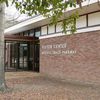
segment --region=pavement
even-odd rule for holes
[[[86,86],[75,84],[64,81],[64,82],[59,80],[42,75],[39,73],[29,72],[24,71],[20,72],[6,72],[5,75],[6,83],[7,87],[8,87],[6,91],[0,92],[0,100],[100,100],[100,91],[99,87],[97,88],[90,86]]]

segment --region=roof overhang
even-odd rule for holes
[[[50,18],[48,19],[49,18],[45,18],[41,15],[39,15],[34,17],[33,17],[27,20],[13,26],[6,29],[5,28],[5,32],[3,33],[8,34],[13,34],[18,33],[31,29],[45,25],[50,23]],[[82,9],[78,7],[69,9],[69,10],[65,12],[66,17],[77,10],[78,11],[80,15],[85,14],[90,12],[94,12],[95,11],[100,10],[100,6],[98,4],[97,0],[89,0],[92,2],[88,3],[90,2],[85,2],[83,5]],[[61,20],[64,18],[60,19]]]
[[[35,40],[35,38],[34,37],[24,36],[12,35],[5,35],[4,37],[5,41],[11,41],[22,42],[26,41],[24,42],[34,42]]]

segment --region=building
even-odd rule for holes
[[[5,69],[13,69],[20,70],[18,69],[25,70],[29,70],[38,71],[49,76],[62,79],[84,82],[94,82],[92,83],[99,82],[100,84],[100,31],[100,8],[98,4],[97,0],[91,0],[89,4],[86,0],[83,4],[83,8],[82,9],[78,8],[74,9],[69,9],[69,11],[65,12],[66,16],[71,13],[77,10],[79,11],[80,18],[78,19],[76,24],[77,28],[77,32],[74,33],[76,34],[70,34],[70,31],[66,36],[62,31],[61,25],[62,21],[59,21],[57,25],[49,25],[50,23],[49,19],[42,16],[41,15],[35,16],[29,19],[11,27],[5,30]]]

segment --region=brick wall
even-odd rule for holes
[[[100,31],[96,31],[96,32],[85,33],[75,34],[58,37],[51,38],[45,39],[41,39],[40,42],[40,72],[56,78],[67,79],[82,81],[89,82],[99,82],[100,84]],[[75,53],[61,54],[43,54],[44,51],[48,52],[52,51],[56,51],[58,50],[64,51],[67,50],[72,50],[76,51]],[[52,49],[45,48],[47,49],[42,48],[42,46],[53,45],[59,44],[63,44],[64,43],[68,44],[66,48],[50,48]]]

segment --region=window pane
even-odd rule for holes
[[[36,32],[35,33],[35,37],[39,37],[40,35],[40,31]]]
[[[56,32],[62,32],[62,22],[58,22],[56,26]]]
[[[24,36],[28,36],[28,31],[26,32],[24,32]]]
[[[29,36],[34,36],[34,30],[30,30]]]
[[[48,28],[48,34],[56,33],[55,32],[55,25],[49,25]]]
[[[47,26],[45,26],[41,28],[41,33],[42,35],[46,35],[47,33]]]
[[[39,37],[41,33],[41,28],[36,28],[35,30],[34,28],[35,33],[35,37]]]

